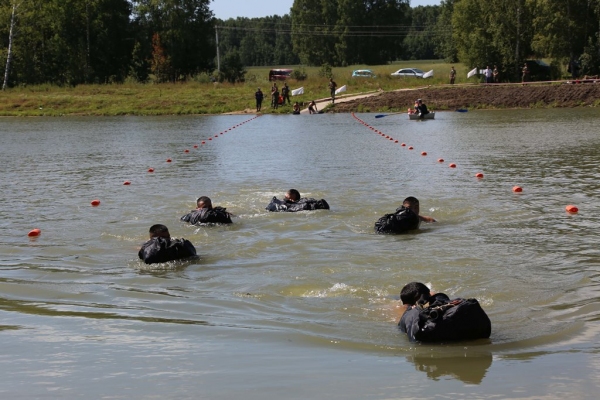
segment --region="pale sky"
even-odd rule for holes
[[[214,0],[210,3],[209,7],[213,12],[216,18],[224,20],[231,18],[241,17],[254,18],[275,15],[288,15],[294,0]],[[412,7],[423,5],[439,5],[441,0],[411,0],[410,3]]]

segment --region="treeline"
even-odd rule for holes
[[[598,74],[600,66],[600,0],[442,0],[440,6],[410,7],[410,0],[295,0],[289,14],[259,18],[215,19],[209,7],[210,0],[0,0],[0,53],[4,83],[10,85],[50,83],[65,85],[119,82],[129,79],[144,82],[151,78],[154,82],[184,80],[196,77],[235,80],[243,79],[246,66],[288,65],[320,65],[341,66],[358,64],[377,65],[404,59],[443,59],[472,66],[498,65],[504,76],[516,76],[524,60],[531,58],[551,58],[556,65],[576,65],[582,74]]]
[[[6,62],[3,69],[4,82],[11,85],[51,83],[63,85],[75,85],[83,83],[101,83],[122,82],[129,77],[144,82],[152,75],[156,81],[172,81],[186,78],[205,71],[212,72],[216,50],[214,40],[213,16],[209,6],[210,0],[0,0],[0,54]]]

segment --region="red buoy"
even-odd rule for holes
[[[205,144],[207,142],[203,141],[202,140],[201,144]]]
[[[456,164],[454,163],[450,163],[449,166],[451,168],[456,168]]]
[[[475,176],[477,178],[482,178],[485,176],[481,173],[476,173]]]
[[[41,234],[41,230],[37,228],[36,228],[32,230],[28,233],[29,238],[30,237],[36,237],[40,235]]]
[[[407,145],[405,143],[401,143],[401,146],[405,147]]]
[[[578,208],[576,206],[572,205],[567,205],[566,207],[566,211],[570,213],[576,213],[578,212]]]
[[[421,153],[422,156],[427,156],[427,152],[424,151],[422,152]]]
[[[173,161],[169,158],[165,161],[168,163],[172,162]]]
[[[149,168],[148,171],[149,173],[153,173],[154,172],[154,168]]]
[[[409,150],[413,150],[413,147],[411,146],[408,147]]]
[[[189,151],[190,150],[186,149],[185,148],[184,153],[189,153]]]
[[[519,186],[514,186],[512,189],[513,192],[518,193],[522,192],[523,189]]]
[[[195,145],[192,147],[197,148],[198,148],[198,145]]]
[[[443,158],[439,158],[438,161],[439,163],[443,163],[445,160]]]
[[[129,185],[132,183],[129,181],[124,181],[123,185]]]
[[[100,200],[96,199],[91,201],[91,205],[95,207],[100,205]]]

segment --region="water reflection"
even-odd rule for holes
[[[493,358],[491,352],[474,356],[469,355],[449,357],[426,355],[420,355],[408,356],[407,360],[413,363],[417,371],[425,372],[428,378],[437,381],[445,377],[456,379],[468,384],[480,384],[485,376],[492,363]]]

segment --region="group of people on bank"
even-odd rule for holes
[[[286,105],[287,100],[287,105],[291,105],[290,95],[291,91],[286,81],[280,91],[276,82],[274,82],[271,88],[271,108],[278,109],[279,105]],[[255,91],[256,110],[259,113],[262,109],[262,103],[265,96],[260,87]],[[329,80],[328,86],[330,93],[332,104],[335,102],[335,93],[337,88],[337,84],[331,77]],[[318,109],[314,100],[312,100],[309,104],[308,108],[309,114],[314,114],[319,113]],[[300,104],[295,101],[292,112],[294,114],[300,114]]]
[[[402,314],[398,324],[401,331],[407,334],[410,341],[437,342],[455,340],[469,340],[489,337],[491,333],[491,322],[476,299],[463,299],[459,298],[451,300],[443,293],[432,293],[423,283],[411,282],[403,287],[400,296],[402,303]],[[196,249],[190,241],[171,237],[166,225],[156,224],[149,228],[150,239],[142,245],[138,255],[147,264],[160,263],[187,258],[197,257]],[[418,229],[421,222],[437,222],[433,217],[420,215],[419,200],[411,196],[404,199],[402,205],[395,212],[379,218],[375,224],[375,232],[379,234],[399,234]],[[298,190],[289,189],[282,200],[274,196],[265,209],[271,212],[293,212],[325,209],[331,209],[325,199],[302,198]],[[211,199],[206,196],[200,196],[196,202],[197,208],[179,219],[194,225],[201,224],[230,224],[232,215],[222,207],[213,207]]]

